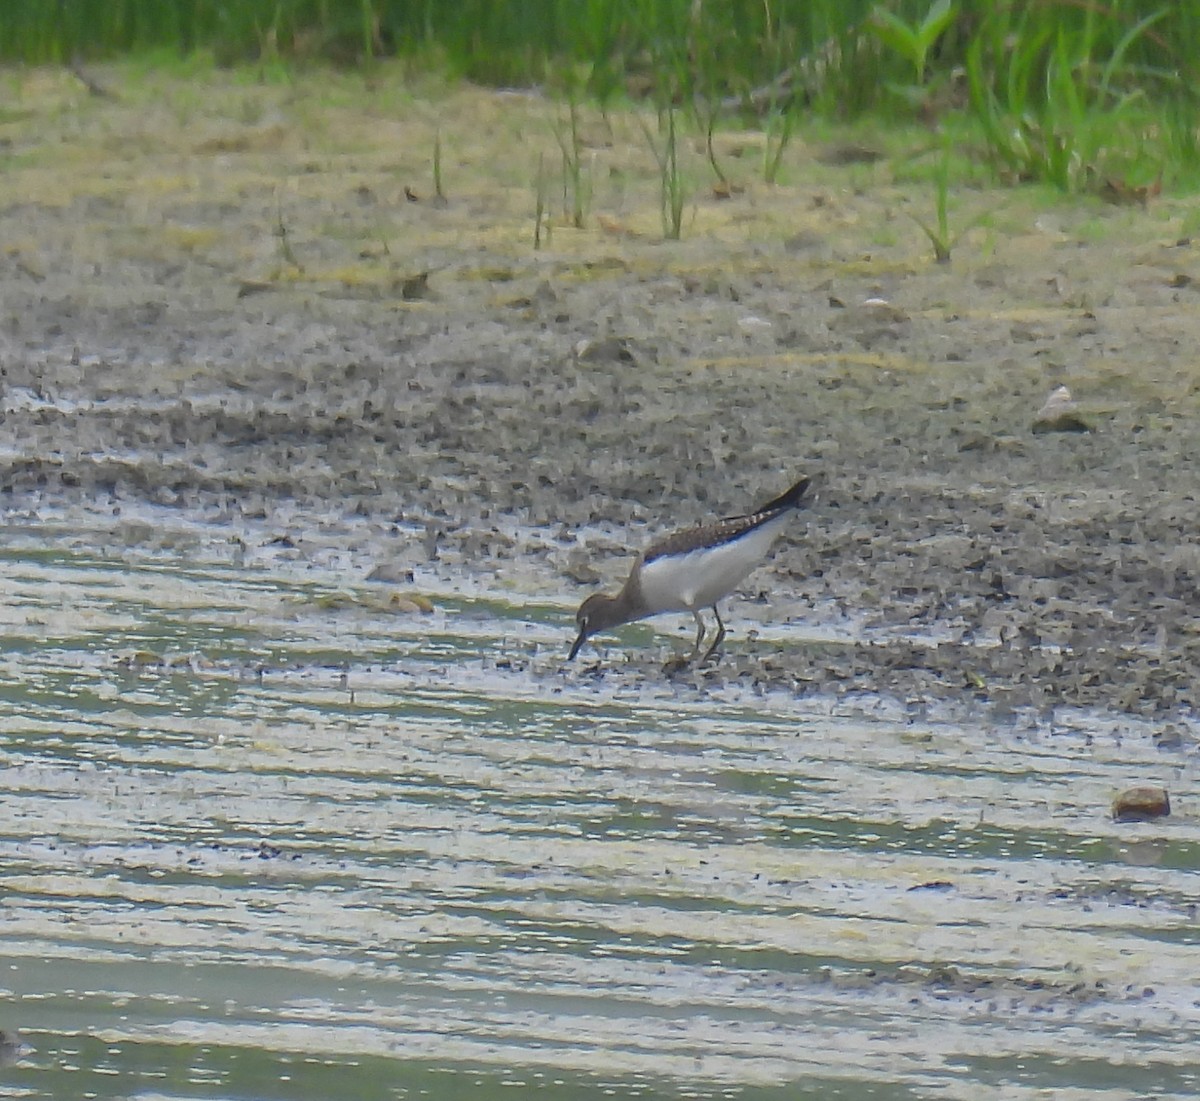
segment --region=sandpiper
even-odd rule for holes
[[[691,655],[670,664],[684,666],[697,659],[707,630],[700,609],[712,608],[718,632],[704,655],[705,661],[717,651],[726,634],[716,603],[727,595],[762,561],[793,510],[798,508],[811,480],[805,476],[784,493],[749,513],[675,532],[646,549],[635,562],[624,585],[615,596],[596,593],[585,600],[576,614],[579,631],[567,659],[572,661],[586,640],[601,631],[665,612],[691,611],[697,625],[696,642]]]

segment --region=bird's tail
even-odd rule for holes
[[[811,484],[811,479],[806,476],[799,480],[781,495],[760,506],[755,510],[754,515],[799,507],[804,496]]]

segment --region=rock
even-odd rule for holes
[[[384,601],[377,605],[380,610],[398,613],[410,613],[431,614],[434,610],[434,605],[427,597],[419,593],[410,592],[406,593],[393,593]]]
[[[637,359],[630,342],[623,338],[612,336],[598,339],[582,339],[575,346],[576,357],[580,362],[603,363],[636,363]]]
[[[414,580],[414,573],[412,569],[389,562],[376,565],[367,576],[366,581],[393,584],[412,584]]]
[[[1073,400],[1070,390],[1064,385],[1060,385],[1050,394],[1041,408],[1035,416],[1032,427],[1033,433],[1060,432],[1093,432],[1092,426],[1083,419],[1079,412],[1077,403]]]
[[[1141,786],[1127,789],[1116,796],[1112,805],[1112,816],[1118,822],[1138,821],[1147,821],[1170,815],[1170,802],[1167,790],[1159,787]]]
[[[592,585],[602,581],[602,575],[595,569],[590,554],[582,548],[575,548],[569,553],[566,565],[563,570],[564,574],[572,580],[581,585]]]

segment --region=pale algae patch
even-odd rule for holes
[[[570,616],[451,598],[429,614],[389,615],[338,571],[110,557],[25,547],[4,556],[3,753],[4,1021],[36,1049],[5,1069],[4,1087],[27,1097],[403,1097],[510,1088],[546,1096],[1079,1098],[1188,1097],[1198,1087],[1195,910],[1200,837],[1186,800],[1194,763],[1159,751],[1136,725],[1081,713],[1048,726],[906,718],[902,707],[839,704],[724,686],[703,689],[616,670],[602,678],[558,675]],[[1161,782],[1178,794],[1176,816],[1147,826],[1117,826],[1105,817],[1111,792],[1134,779]]]

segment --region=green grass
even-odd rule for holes
[[[1161,137],[1161,116],[1185,109],[1194,93],[1180,83],[1178,65],[1167,67],[1171,59],[1165,41],[1151,68],[1133,59],[1152,59],[1143,47],[1157,37],[1170,11],[1161,7],[1135,20],[1136,11],[1120,24],[1098,19],[1093,8],[1086,7],[1072,20],[1049,20],[1045,11],[1032,7],[1018,15],[1012,8],[999,8],[985,19],[969,45],[966,58],[972,113],[983,128],[988,151],[997,169],[1019,179],[1047,180],[1064,191],[1089,190],[1106,178],[1140,176],[1163,170],[1171,152]],[[1189,125],[1194,136],[1197,114],[1193,102]]]
[[[677,108],[679,122],[704,138],[729,121],[766,127],[773,143],[784,144],[793,118],[848,121],[867,116],[939,127],[952,116],[999,180],[1047,182],[1068,193],[1151,186],[1158,178],[1178,190],[1200,187],[1200,4],[1190,0],[710,0],[238,0],[68,0],[5,0],[0,21],[0,61],[71,64],[129,55],[212,58],[217,64],[256,63],[264,79],[329,62],[369,70],[375,59],[388,55],[488,85],[560,85],[568,72],[572,93],[601,107],[631,97]],[[763,174],[772,180],[781,166],[768,157]],[[576,171],[563,142],[567,172]]]

